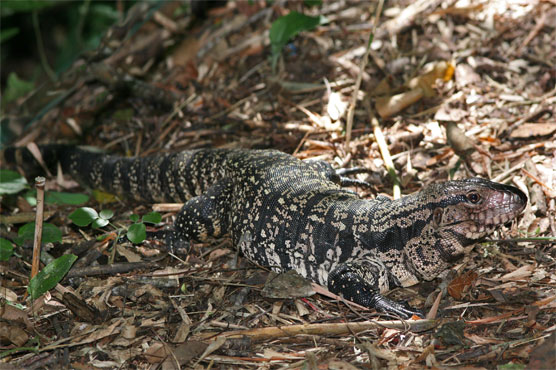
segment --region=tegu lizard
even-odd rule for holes
[[[466,247],[482,239],[499,226],[513,219],[522,212],[527,202],[525,194],[515,187],[477,178],[432,184],[420,191],[397,200],[380,197],[374,200],[363,199],[352,191],[342,188],[343,179],[328,163],[316,161],[302,161],[290,155],[274,150],[204,149],[134,158],[115,156],[64,145],[48,145],[39,147],[45,163],[53,172],[59,162],[63,171],[85,186],[148,202],[185,202],[165,240],[171,246],[183,245],[191,241],[203,241],[229,233],[232,241],[249,260],[277,271],[292,270],[353,302],[407,318],[420,311],[382,296],[391,288],[411,286],[420,281],[434,279],[463,255]],[[41,168],[26,148],[7,148],[4,153],[6,163],[18,163],[33,174]]]

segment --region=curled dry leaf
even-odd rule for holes
[[[448,292],[454,299],[461,300],[464,292],[470,287],[477,278],[478,274],[473,271],[469,271],[463,275],[458,276],[454,279],[452,281],[448,287]]]

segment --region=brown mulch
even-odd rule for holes
[[[556,255],[556,203],[556,7],[554,1],[497,0],[493,1],[387,1],[363,73],[360,67],[376,10],[376,2],[334,1],[309,9],[300,2],[234,2],[212,9],[201,20],[177,11],[178,3],[169,2],[154,10],[154,5],[136,4],[123,22],[110,30],[97,50],[84,56],[54,85],[45,85],[10,108],[6,117],[14,123],[28,123],[16,144],[66,142],[97,146],[127,156],[205,147],[275,148],[305,158],[325,159],[337,167],[365,166],[373,173],[356,175],[372,184],[372,189],[354,189],[367,198],[394,191],[370,120],[376,115],[405,195],[434,181],[480,176],[515,185],[527,193],[530,203],[521,217],[476,247],[443,279],[392,292],[388,295],[431,312],[428,320],[406,322],[351,306],[320,293],[312,295],[288,290],[286,298],[273,298],[264,292],[268,273],[237,255],[228,239],[194,245],[187,257],[160,252],[154,240],[138,245],[95,240],[103,231],[74,227],[67,217],[76,207],[47,206],[52,222],[65,232],[62,244],[46,246],[53,258],[71,250],[83,262],[50,293],[32,303],[26,295],[32,251],[21,247],[8,262],[0,262],[1,296],[17,305],[0,304],[0,368],[9,368],[263,368],[297,368],[320,369],[453,367],[539,369],[556,367]],[[299,34],[284,50],[275,72],[271,70],[268,31],[272,21],[292,10],[328,17],[329,23]],[[152,205],[115,202],[103,205],[91,199],[90,207],[115,210],[114,225],[130,225],[129,215],[150,213]],[[349,144],[346,140],[347,111],[359,77],[361,81]],[[14,203],[1,205],[3,216],[33,210],[21,197]],[[392,97],[416,93],[420,97],[386,115]],[[170,224],[176,207],[153,205]],[[2,224],[2,235],[13,236],[21,224]],[[427,80],[427,67],[443,66],[442,74]],[[61,190],[61,185],[50,179],[46,188]],[[365,101],[370,102],[376,114],[368,111]],[[70,182],[72,191],[84,191]]]

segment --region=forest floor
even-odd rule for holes
[[[373,172],[357,175],[373,187],[353,189],[369,200],[380,194],[393,195],[393,181],[385,167],[387,151],[398,175],[402,195],[412,193],[433,182],[479,176],[516,186],[528,194],[529,204],[521,216],[475,247],[447,277],[390,292],[392,298],[404,300],[428,313],[427,320],[403,320],[352,307],[322,293],[304,295],[286,288],[286,298],[275,298],[265,286],[269,273],[237,255],[228,238],[195,245],[185,259],[159,251],[153,241],[138,245],[95,239],[104,231],[75,227],[67,217],[76,207],[48,205],[49,221],[64,230],[63,240],[48,251],[54,257],[71,251],[92,266],[103,266],[102,275],[79,264],[56,288],[32,304],[26,296],[32,249],[23,248],[7,262],[0,262],[3,297],[20,305],[0,309],[1,369],[6,368],[205,368],[321,369],[390,368],[542,369],[556,368],[556,118],[556,7],[554,1],[499,0],[388,1],[380,16],[365,66],[361,69],[379,3],[363,1],[333,1],[308,8],[301,2],[233,2],[211,9],[199,20],[179,11],[179,3],[136,4],[123,22],[109,30],[98,49],[84,56],[53,85],[45,85],[10,108],[7,116],[14,124],[29,123],[15,144],[67,142],[94,146],[125,155],[140,155],[205,147],[276,148],[302,159],[315,158],[330,162],[335,168],[364,166]],[[293,10],[312,16],[323,15],[329,21],[294,37],[283,49],[273,71],[269,33],[273,21]],[[90,208],[115,210],[113,225],[130,225],[129,214],[143,215],[155,209],[169,225],[179,206],[88,201]],[[15,204],[2,204],[3,216],[34,210],[20,197]],[[75,184],[48,179],[47,189],[85,192]],[[2,225],[2,233],[11,236],[22,225]],[[354,94],[353,125],[349,127],[349,112]],[[388,151],[376,144],[382,132]]]

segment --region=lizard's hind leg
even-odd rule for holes
[[[362,173],[368,173],[373,171],[363,167],[343,168],[337,169],[333,168],[328,162],[320,160],[308,160],[304,162],[313,168],[325,178],[343,187],[352,186],[358,187],[373,188],[371,184],[363,180],[355,179],[346,176]]]
[[[362,180],[354,178],[347,177],[347,176],[361,173],[369,173],[373,171],[363,167],[353,167],[351,168],[345,168],[335,169],[333,174],[331,176],[331,180],[335,182],[343,187],[350,186],[370,188],[372,189],[373,187],[369,182]]]

